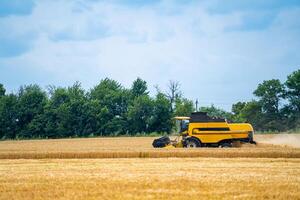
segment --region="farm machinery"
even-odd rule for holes
[[[169,136],[164,136],[160,138],[154,140],[152,144],[154,148],[178,148],[182,147],[187,148],[210,147],[221,147],[225,148],[232,147],[234,142],[248,143],[255,144],[257,143],[253,140],[254,131],[252,125],[248,123],[228,123],[226,119],[212,117],[208,116],[206,112],[193,112],[190,117],[175,117],[176,122],[179,126],[179,136],[177,136],[175,140],[171,140]]]

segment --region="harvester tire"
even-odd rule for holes
[[[187,138],[184,142],[184,147],[187,148],[196,148],[201,147],[201,143],[198,139],[191,137],[192,138]]]
[[[230,143],[224,142],[226,143],[222,143],[220,146],[223,148],[231,148],[232,146],[232,144]]]

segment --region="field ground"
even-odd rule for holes
[[[151,149],[152,138],[104,138],[82,139],[45,140],[13,141],[0,141],[0,183],[0,199],[133,199],[278,199],[300,199],[300,148],[298,148],[300,135],[257,135],[258,146],[246,145],[239,148],[225,149],[209,148],[193,150],[185,149]]]

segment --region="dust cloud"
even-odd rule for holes
[[[298,148],[300,148],[300,134],[277,134],[279,135],[274,134],[273,135],[269,135],[266,137],[257,136],[257,142],[267,144],[279,145],[284,146],[288,146]]]

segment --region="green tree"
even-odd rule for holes
[[[287,90],[285,96],[288,99],[289,103],[283,110],[283,112],[285,115],[287,119],[287,125],[289,129],[294,128],[300,128],[300,80],[300,70],[297,70],[291,74],[287,77],[287,81],[285,83],[286,88],[287,86]]]
[[[300,70],[298,70],[289,75],[285,84],[288,89],[287,90],[286,95],[290,103],[290,105],[293,109],[296,112],[300,113]]]
[[[6,91],[3,85],[4,84],[0,84],[0,97],[4,96]]]
[[[112,117],[117,116],[119,116],[123,114],[127,111],[127,107],[129,99],[129,94],[128,90],[124,89],[119,83],[113,80],[107,78],[103,80],[102,79],[100,83],[91,90],[90,95],[91,99],[98,99],[101,106],[105,106],[108,108],[109,112]]]
[[[9,95],[2,96],[0,99],[0,139],[4,139],[8,138],[12,139],[16,138],[16,136],[19,130],[18,121],[18,110],[17,106],[18,102],[17,96],[13,94],[9,94]]]
[[[101,107],[100,102],[98,99],[88,99],[86,103],[85,104],[87,111],[86,113],[87,117],[85,130],[86,132],[87,133],[95,135],[102,135],[103,131],[104,132],[103,128],[103,124],[105,124],[107,119],[106,120],[106,115],[107,117],[109,111],[108,111],[107,107]]]
[[[175,107],[175,116],[190,116],[193,111],[195,110],[194,106],[193,101],[189,100],[185,98],[179,98],[176,100]]]
[[[46,105],[47,101],[47,96],[45,92],[37,85],[29,85],[20,88],[18,96],[18,118],[19,122],[18,122],[21,130],[18,136],[21,137],[29,138],[34,137],[38,137],[37,133],[38,134],[42,134],[39,129],[40,128],[36,128],[40,131],[34,131],[36,126],[40,126],[37,122],[37,118],[41,118],[40,117],[44,112],[44,106]]]
[[[43,116],[43,117],[45,124],[45,132],[44,137],[53,138],[65,137],[70,134],[70,130],[68,130],[68,127],[65,127],[64,124],[67,117],[65,113],[66,108],[65,110],[66,104],[70,103],[70,97],[68,94],[67,90],[64,88],[54,88],[54,86],[50,92],[51,96],[48,102],[45,107],[45,112]]]
[[[130,100],[130,91],[125,89],[117,82],[113,80],[107,78],[102,80],[101,80],[99,84],[92,89],[90,93],[90,100],[98,100],[101,110],[97,111],[103,114],[103,119],[106,119],[106,122],[96,129],[101,132],[96,134],[106,135],[115,134],[119,134],[127,131],[127,127],[123,124],[122,126],[116,123],[124,124],[127,120],[128,107]],[[106,111],[108,112],[101,112]]]
[[[263,130],[276,130],[280,131],[284,130],[284,126],[282,125],[283,117],[281,112],[280,111],[280,103],[284,95],[285,91],[285,89],[278,79],[271,79],[273,80],[264,81],[263,83],[259,84],[257,88],[254,92],[254,96],[255,95],[259,98],[259,102],[262,107],[262,113],[261,120],[264,124],[261,126]]]
[[[258,98],[259,96],[259,101],[260,101],[264,112],[275,115],[279,113],[279,105],[280,101],[283,96],[285,89],[284,91],[284,86],[282,85],[278,79],[271,79],[273,80],[264,81],[263,83],[259,84],[257,88],[254,92],[254,96],[255,94]]]
[[[95,129],[97,129],[97,135],[108,135],[113,134],[117,135],[127,131],[127,127],[126,127],[125,123],[127,119],[128,106],[130,101],[130,91],[123,88],[121,84],[111,79],[106,78],[100,81],[100,83],[93,88],[90,93],[90,100],[98,100],[100,108],[101,118],[104,119],[102,124],[98,124],[101,125]]]
[[[128,118],[130,126],[130,132],[133,133],[141,133],[150,132],[150,127],[152,119],[154,105],[153,101],[150,97],[146,95],[143,95],[138,97],[134,100],[133,105],[130,106],[128,112]]]
[[[244,122],[245,120],[242,116],[242,112],[245,106],[246,106],[246,102],[238,102],[232,105],[233,121],[238,122]]]
[[[143,95],[148,95],[149,92],[147,90],[147,82],[141,79],[142,78],[137,78],[133,83],[131,89],[131,91],[134,97],[137,97]]]
[[[262,130],[264,129],[263,124],[263,120],[262,107],[260,103],[260,102],[252,100],[252,101],[246,103],[240,111],[239,109],[239,118],[240,118],[242,122],[247,122],[252,124],[256,130]]]
[[[226,120],[232,121],[233,119],[232,114],[214,106],[214,105],[209,106],[211,107],[200,107],[200,111],[203,112],[207,112],[208,115],[212,117],[223,118],[228,119]]]
[[[46,137],[64,137],[83,136],[87,136],[91,133],[92,129],[89,122],[88,111],[87,97],[79,82],[76,82],[73,86],[66,89],[62,88],[53,89],[51,97],[46,107],[46,111],[44,115],[44,120],[46,124]]]
[[[170,109],[170,103],[167,97],[162,93],[158,93],[154,101],[153,115],[151,123],[151,131],[160,132],[160,133],[164,132],[169,133],[171,132],[173,123],[172,122],[172,113]]]

